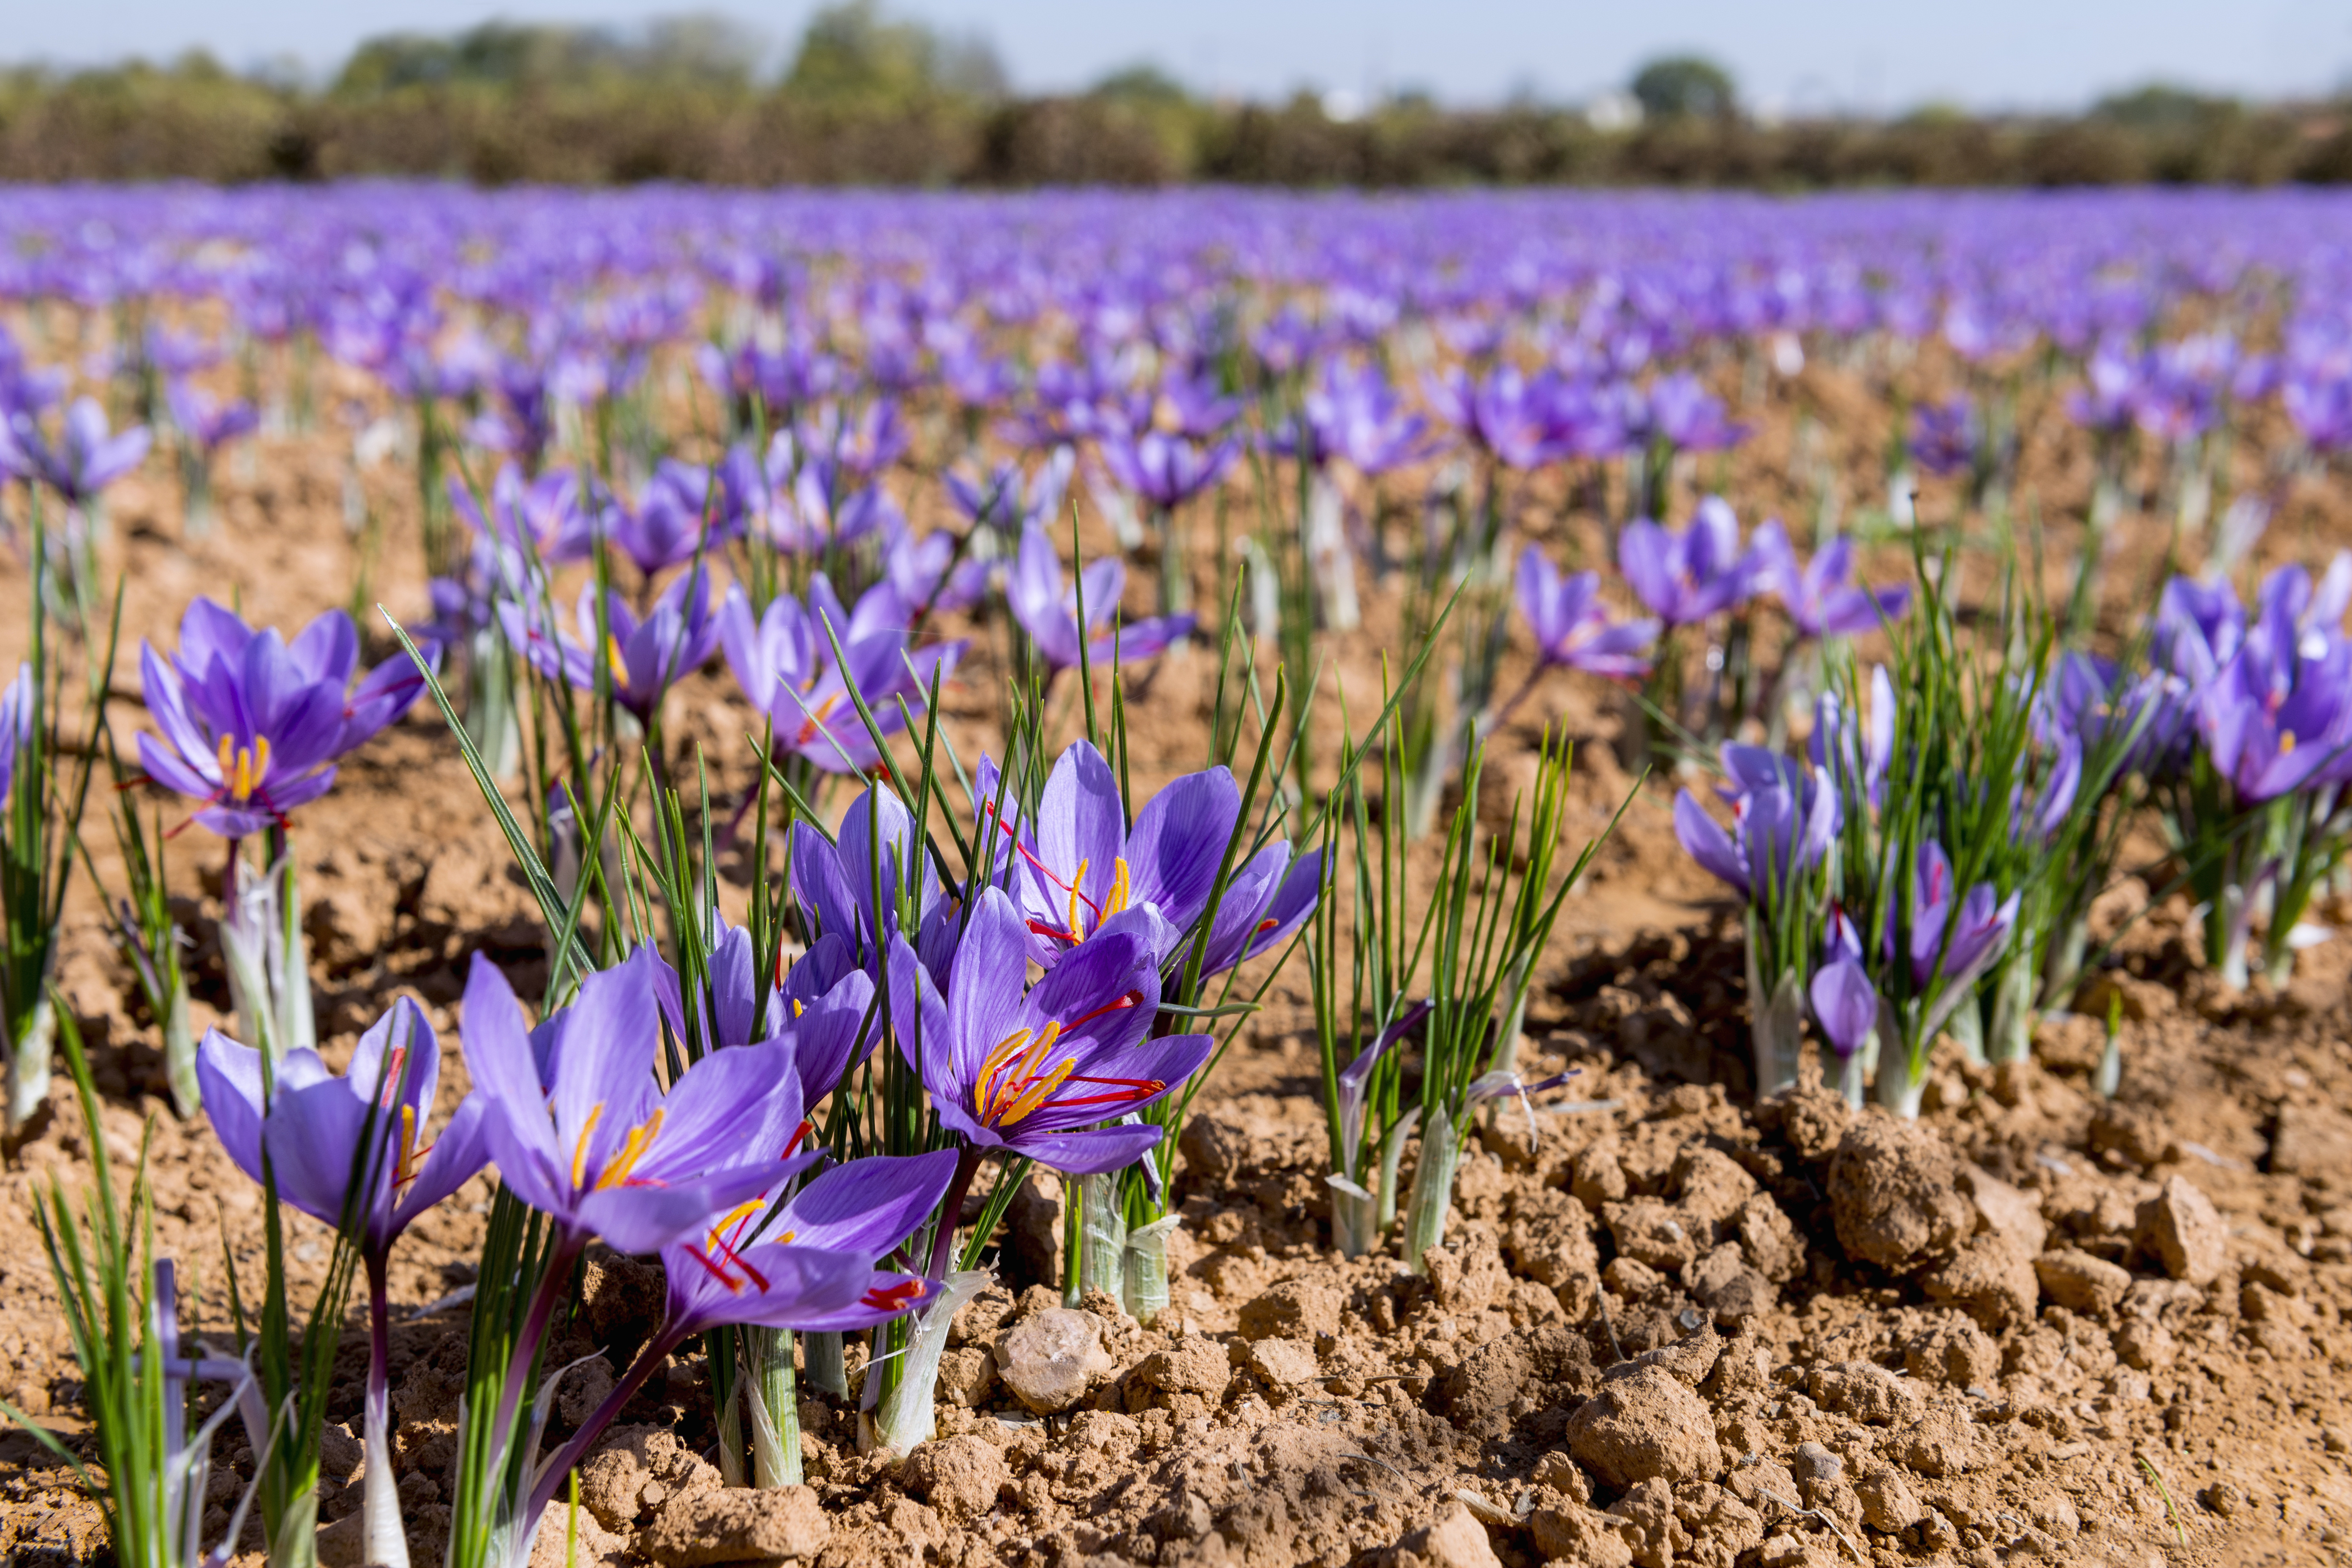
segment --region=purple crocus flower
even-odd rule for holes
[[[1045,781],[1034,822],[1006,821],[996,766],[984,758],[974,780],[982,827],[992,843],[990,879],[1005,885],[1023,918],[1033,962],[1050,968],[1091,938],[1115,927],[1140,931],[1158,961],[1165,961],[1204,910],[1240,812],[1240,794],[1229,771],[1221,766],[1179,777],[1145,802],[1129,830],[1116,775],[1091,743],[1079,740],[1066,749]],[[1273,888],[1253,888],[1261,904],[1271,901]],[[1236,931],[1228,938],[1237,948],[1248,939]]]
[[[1644,604],[1670,626],[1698,623],[1745,600],[1753,592],[1756,561],[1739,552],[1738,521],[1727,502],[1711,495],[1700,502],[1692,521],[1682,531],[1670,531],[1645,518],[1628,524],[1619,539],[1619,563],[1624,576]]]
[[[1926,839],[1918,848],[1911,889],[1909,959],[1914,986],[1926,987],[1940,969],[1949,989],[1956,992],[1970,984],[1998,959],[2006,947],[2020,907],[2020,894],[2012,893],[2003,901],[1990,882],[1979,882],[1955,905],[1954,874],[1948,858],[1938,843]]]
[[[589,559],[600,536],[628,559],[646,579],[709,551],[730,536],[730,515],[715,509],[709,471],[667,458],[661,462],[632,507],[609,495],[599,507],[570,512],[546,554],[556,563]]]
[[[2245,611],[2227,582],[2201,583],[2185,576],[2175,576],[2161,592],[2151,642],[2151,657],[2158,665],[2199,688],[2206,684],[2233,658],[2247,631]]]
[[[1238,442],[1230,439],[1205,446],[1186,437],[1149,428],[1139,434],[1114,431],[1102,437],[1099,448],[1103,462],[1118,485],[1156,508],[1171,510],[1217,482],[1241,455]]]
[[[1687,789],[1677,793],[1673,814],[1677,838],[1694,859],[1761,909],[1769,909],[1784,889],[1820,861],[1837,832],[1840,811],[1838,793],[1795,770],[1794,763],[1780,758],[1790,772],[1774,778],[1759,777],[1752,767],[1733,773],[1734,781],[1748,785],[1733,796],[1734,827],[1729,835],[1715,823]],[[1728,747],[1726,752],[1754,752],[1769,757],[1756,748]]]
[[[1867,716],[1849,716],[1836,690],[1824,691],[1817,701],[1814,728],[1809,742],[1809,756],[1815,768],[1830,772],[1839,790],[1874,804],[1880,799],[1894,752],[1897,705],[1891,679],[1885,667],[1874,667],[1868,684]]]
[[[2167,771],[2185,758],[2194,715],[2186,680],[2158,668],[2127,679],[2114,661],[2078,649],[2062,652],[2046,700],[2037,709],[2037,731],[2047,743],[2056,745],[2063,735],[2074,738],[2083,751],[2096,749],[2111,732],[2133,737],[2116,766],[2116,773]]]
[[[401,716],[423,690],[425,678],[405,653],[394,655],[351,688],[358,648],[356,630],[343,611],[324,612],[288,645],[274,627],[253,631],[234,612],[201,597],[184,615],[178,650],[167,663],[149,644],[142,648],[142,696],[162,736],[139,736],[141,762],[151,779],[203,804],[194,819],[225,838],[236,838],[285,824],[289,812],[325,793],[335,778],[333,763]]]
[[[1677,372],[1658,377],[1642,399],[1633,433],[1644,445],[1660,440],[1681,451],[1715,451],[1736,446],[1747,434],[1746,427],[1727,420],[1724,403],[1707,391],[1696,376],[1687,372]]]
[[[150,448],[152,435],[142,426],[112,434],[102,408],[93,398],[77,397],[65,413],[58,439],[50,442],[29,412],[18,412],[0,421],[0,470],[13,470],[29,482],[46,483],[70,506],[85,506],[110,483],[137,468]]]
[[[668,687],[709,659],[720,642],[719,623],[709,612],[709,573],[701,567],[668,585],[642,621],[617,590],[607,590],[603,657],[615,702],[649,725]],[[544,601],[527,605],[506,599],[498,607],[509,644],[523,651],[541,675],[591,691],[597,686],[597,655],[589,651],[598,636],[595,584],[584,584],[574,613],[580,641],[544,625]]]
[[[892,1015],[900,1049],[920,1075],[942,1122],[973,1150],[1002,1149],[1068,1174],[1092,1174],[1120,1169],[1155,1147],[1164,1133],[1156,1124],[1096,1125],[1157,1102],[1201,1069],[1214,1045],[1206,1034],[1146,1037],[1161,994],[1156,958],[1143,934],[1134,930],[1105,931],[1076,950],[1034,986],[1024,988],[1032,937],[1012,898],[992,886],[978,895],[944,991],[898,938],[888,973]]]
[[[1517,600],[1534,634],[1541,664],[1564,666],[1613,678],[1637,678],[1647,674],[1651,664],[1646,655],[1657,637],[1660,622],[1650,617],[1612,624],[1600,597],[1600,575],[1591,570],[1564,578],[1534,544],[1524,548],[1517,574]]]
[[[1115,635],[1097,631],[1111,623],[1124,591],[1125,565],[1115,557],[1099,560],[1084,567],[1077,586],[1066,586],[1062,567],[1053,545],[1042,528],[1024,527],[1019,549],[1006,581],[1006,603],[1037,650],[1054,671],[1075,667],[1081,663],[1080,587],[1083,591],[1086,639],[1084,659],[1096,667],[1134,663],[1155,656],[1192,631],[1198,618],[1191,613],[1149,617],[1120,625]]]
[[[814,1157],[793,1152],[803,1133],[802,1095],[788,1046],[773,1041],[713,1052],[693,1064],[665,1091],[653,1074],[661,1035],[656,955],[646,947],[618,966],[587,975],[573,1004],[532,1030],[504,976],[478,952],[465,992],[462,1044],[473,1082],[492,1106],[485,1121],[488,1143],[505,1185],[556,1223],[568,1250],[599,1236],[620,1253],[648,1254],[699,1232],[710,1217],[768,1190]]]
[[[1233,872],[1212,922],[1201,972],[1203,977],[1219,974],[1274,949],[1291,937],[1315,910],[1322,887],[1323,852],[1319,849],[1295,859],[1287,839],[1272,842]],[[1190,952],[1188,944],[1179,943],[1174,954],[1181,960]]]
[[[1823,959],[1811,982],[1810,993],[1815,1016],[1834,1051],[1845,1058],[1863,1049],[1880,1021],[1880,1000],[1864,964],[1859,936],[1843,910],[1832,908],[1826,924]]]
[[[740,584],[731,586],[716,620],[718,639],[748,700],[774,721],[777,744],[830,773],[867,772],[882,760],[875,741],[851,698],[853,682],[885,735],[903,729],[908,711],[919,715],[927,705],[933,671],[951,672],[966,645],[961,641],[914,650],[908,648],[908,614],[892,588],[881,584],[861,597],[856,610],[845,615],[821,574],[812,579],[810,606],[780,594],[755,623]],[[835,638],[845,664],[835,660]]]
[[[17,761],[20,751],[29,743],[41,716],[40,696],[33,682],[31,665],[20,662],[16,674],[0,691],[0,803],[13,802]]]
[[[911,815],[896,795],[876,784],[845,808],[835,838],[828,840],[813,824],[797,819],[793,826],[791,884],[802,909],[814,915],[822,936],[840,936],[855,963],[870,973],[879,965],[875,934],[893,935],[900,931],[900,906],[911,876],[917,949],[935,974],[944,974],[956,946],[956,910],[946,895],[937,869],[916,838]],[[877,879],[882,911],[877,919]]]
[[[921,1276],[876,1270],[875,1263],[901,1246],[937,1208],[957,1170],[957,1152],[945,1149],[920,1156],[867,1156],[825,1171],[795,1191],[747,1201],[713,1220],[703,1235],[665,1247],[666,1315],[661,1336],[676,1343],[709,1328],[734,1324],[817,1331],[873,1326],[913,1309],[936,1288]],[[853,1260],[848,1289],[840,1283],[838,1258]]]
[[[1921,404],[1914,412],[1908,445],[1913,460],[1927,473],[1942,476],[1969,472],[1974,466],[1979,443],[1979,427],[1973,402],[1964,393],[1943,401]]]
[[[1531,377],[1516,366],[1505,363],[1475,380],[1465,370],[1454,369],[1423,384],[1428,401],[1440,418],[1465,435],[1475,445],[1513,469],[1528,470],[1543,467],[1574,452],[1574,443],[1563,428],[1558,407],[1566,388],[1558,374],[1547,371]]]
[[[167,383],[166,395],[174,425],[209,458],[229,441],[258,428],[258,416],[251,405],[240,400],[225,401],[216,399],[183,379]]]
[[[2230,780],[2242,802],[2274,799],[2313,783],[2342,781],[2352,768],[2352,643],[2330,632],[2298,630],[2293,595],[2266,593],[2267,605],[2231,658],[2198,695],[2197,724],[2216,769]]]
[[[1758,586],[1779,596],[1802,638],[1858,635],[1901,617],[1907,610],[1910,590],[1903,585],[1867,590],[1852,585],[1853,548],[1850,536],[1836,534],[1801,569],[1782,525],[1775,519],[1759,525],[1750,550]]]
[[[415,1217],[458,1188],[488,1162],[488,1150],[483,1127],[487,1103],[477,1094],[461,1100],[436,1139],[425,1136],[436,1095],[440,1055],[436,1035],[413,1001],[402,997],[361,1037],[345,1073],[337,1077],[312,1048],[291,1047],[275,1066],[275,1100],[265,1104],[263,1054],[212,1029],[198,1049],[196,1067],[204,1107],[226,1154],[257,1184],[262,1183],[264,1149],[281,1199],[330,1226],[341,1224],[355,1177],[364,1184],[358,1209],[365,1248],[380,1258]]]
[[[1405,410],[1396,392],[1375,364],[1350,366],[1337,359],[1324,362],[1318,380],[1302,395],[1298,421],[1276,427],[1268,437],[1268,447],[1283,455],[1302,458],[1318,469],[1338,458],[1371,479],[1432,455],[1442,443],[1430,437],[1426,420]]]
[[[1024,483],[1020,465],[1010,462],[997,464],[985,477],[976,479],[952,468],[943,478],[950,500],[959,512],[973,524],[990,526],[1008,535],[1017,534],[1032,524],[1049,525],[1060,512],[1076,461],[1075,450],[1060,445]]]
[[[910,625],[934,612],[951,613],[964,610],[978,603],[987,585],[988,563],[970,556],[957,560],[958,539],[942,530],[916,538],[900,521],[886,523],[883,549],[883,578],[906,609]]]

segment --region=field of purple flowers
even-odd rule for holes
[[[0,700],[0,1027],[6,1069],[0,1547],[23,1560],[520,1568],[524,1563],[1679,1563],[2329,1560],[2352,1523],[2336,1411],[2352,1344],[2352,1079],[2341,950],[2352,773],[2352,202],[2309,193],[1875,196],[595,194],[358,184],[311,189],[14,189],[0,201],[0,489],[18,673]]]

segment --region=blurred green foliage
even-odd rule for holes
[[[71,72],[0,68],[0,181],[194,178],[226,182],[397,174],[500,182],[951,184],[1162,184],[1198,180],[1307,185],[1556,183],[1807,188],[1889,184],[1981,185],[2352,181],[2352,112],[2343,104],[2261,108],[2158,85],[2104,100],[2081,117],[1981,117],[1935,106],[1890,121],[1820,119],[1766,124],[1738,112],[1736,86],[1719,66],[1687,55],[1652,62],[1630,84],[1642,116],[1604,131],[1580,110],[1524,100],[1485,110],[1444,109],[1423,95],[1402,95],[1338,120],[1311,94],[1272,104],[1205,100],[1149,63],[1120,70],[1077,94],[1016,96],[988,44],[892,16],[872,0],[846,0],[819,12],[777,68],[762,38],[720,16],[683,16],[634,30],[492,23],[454,36],[394,35],[367,41],[323,87],[229,71],[205,55]]]

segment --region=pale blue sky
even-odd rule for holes
[[[1520,89],[1572,100],[1621,85],[1639,61],[1667,49],[1700,48],[1730,66],[1749,100],[1771,110],[1889,111],[1942,100],[1984,108],[2077,108],[2103,92],[2158,79],[2254,96],[2307,95],[2335,89],[2352,79],[2352,7],[2338,0],[1997,0],[1936,5],[1894,0],[898,0],[896,10],[989,37],[1023,89],[1075,89],[1121,65],[1150,59],[1198,88],[1266,98],[1303,86],[1362,93],[1420,86],[1452,102],[1496,101]],[[201,44],[235,67],[290,54],[316,73],[333,65],[362,37],[395,28],[456,29],[495,16],[627,24],[667,9],[724,9],[760,31],[779,59],[816,0],[749,0],[703,6],[596,0],[0,0],[0,58],[82,64],[137,53],[159,58]]]

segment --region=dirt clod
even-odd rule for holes
[[[1904,1268],[1927,1257],[1950,1250],[1974,1227],[1975,1215],[1968,1199],[1958,1191],[1958,1166],[1946,1142],[1931,1129],[1873,1113],[1855,1120],[1841,1138],[1830,1168],[1829,1193],[1837,1236],[1850,1255],[1889,1268]]]
[[[639,1536],[640,1550],[659,1568],[703,1568],[709,1564],[780,1560],[809,1561],[822,1549],[834,1530],[814,1490],[803,1486],[769,1489],[726,1489],[698,1492],[670,1500],[653,1525]]]
[[[1662,1367],[1646,1365],[1610,1381],[1570,1419],[1565,1435],[1573,1458],[1607,1485],[1622,1489],[1655,1478],[1675,1480],[1710,1479],[1722,1470],[1722,1458],[1707,1407],[1688,1387]]]
[[[2228,1229],[2208,1197],[2182,1176],[2169,1177],[2158,1194],[2139,1205],[2137,1221],[2138,1240],[2159,1261],[2171,1278],[2195,1285],[2207,1285],[2218,1278],[2227,1259]]]

